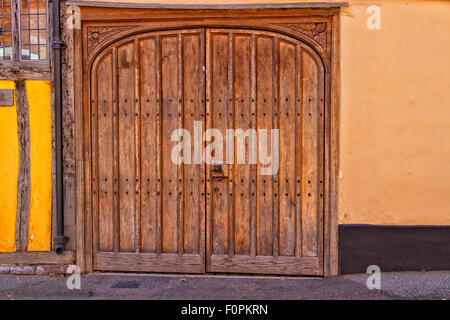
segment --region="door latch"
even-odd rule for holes
[[[225,171],[223,162],[216,162],[212,164],[212,166],[211,173],[213,178],[216,179],[227,179],[228,177],[227,171],[226,173]],[[225,169],[227,169],[226,165],[225,164]]]

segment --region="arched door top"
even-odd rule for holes
[[[181,30],[217,29],[220,28],[224,29],[246,31],[250,32],[254,31],[288,41],[292,41],[299,42],[302,47],[313,57],[316,62],[328,72],[328,57],[327,52],[328,48],[327,35],[327,23],[280,23],[274,24],[271,28],[253,27],[249,26],[237,28],[234,26],[216,26],[212,25],[199,28],[194,26],[175,28],[148,30],[147,28],[139,26],[121,26],[93,27],[87,28],[87,38],[88,40],[86,48],[90,63],[90,67],[107,52],[113,48],[131,40],[145,38],[151,36],[157,36],[158,34],[177,33]]]

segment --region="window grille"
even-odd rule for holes
[[[0,0],[1,4],[1,17],[2,17],[0,37],[0,60],[12,60],[13,58],[12,31],[12,4],[11,0]]]
[[[47,60],[48,56],[48,39],[47,24],[48,20],[47,9],[47,0],[21,0],[20,15],[20,48],[21,60]]]

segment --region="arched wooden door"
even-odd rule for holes
[[[301,275],[323,275],[323,229],[324,81],[325,77],[322,63],[312,50],[299,40],[272,32],[240,29],[216,29],[202,28],[138,34],[113,44],[97,58],[91,69],[93,238],[94,270],[198,273],[211,272]],[[272,163],[250,160],[249,151],[252,145],[250,138],[243,140],[246,152],[244,164],[239,158],[237,138],[231,149],[224,145],[223,162],[177,165],[172,159],[173,148],[179,143],[171,140],[174,130],[184,128],[192,134],[191,159],[209,143],[194,143],[194,126],[203,133],[209,129],[218,129],[226,138],[226,129],[256,130],[259,156],[262,129],[268,130],[268,156],[272,156]],[[273,175],[261,174],[261,169],[272,166],[276,150],[270,149],[273,129],[279,132],[279,164]],[[226,154],[233,150],[233,157]]]

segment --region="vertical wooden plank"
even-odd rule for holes
[[[205,244],[206,242],[205,251],[206,256],[205,258],[206,266],[205,270],[209,272],[212,266],[211,257],[213,254],[213,234],[214,230],[213,217],[214,217],[212,209],[213,207],[211,199],[206,195],[211,193],[211,179],[210,166],[205,163],[205,189],[202,193],[202,200],[205,204],[206,218],[206,223]],[[205,32],[205,94],[204,98],[205,110],[202,119],[204,118],[205,130],[211,125],[209,117],[205,115],[210,112],[211,104],[212,76],[212,37],[210,29],[206,29]],[[206,141],[202,143],[203,149],[206,145]]]
[[[340,108],[340,79],[339,75],[340,65],[339,46],[340,24],[340,14],[337,10],[333,15],[328,31],[331,35],[330,44],[332,48],[331,63],[331,72],[326,72],[326,86],[328,91],[326,97],[326,153],[325,166],[326,170],[325,185],[326,202],[325,215],[326,222],[325,235],[325,245],[327,249],[325,253],[325,268],[324,272],[326,276],[334,276],[338,275],[338,226],[339,222],[338,199],[339,153],[339,131],[340,116],[339,112]]]
[[[112,55],[112,62],[113,66],[112,70],[113,96],[113,183],[114,187],[113,208],[113,228],[114,232],[113,241],[113,249],[116,254],[120,249],[120,215],[119,208],[120,204],[119,187],[119,111],[119,101],[118,78],[118,55],[117,48],[113,48]]]
[[[296,211],[295,176],[295,139],[292,135],[295,130],[296,117],[295,110],[296,87],[295,44],[280,40],[279,43],[279,89],[280,109],[279,113],[280,129],[280,162],[279,183],[280,187],[279,196],[280,205],[279,220],[279,227],[280,233],[279,244],[280,256],[295,256],[295,215]]]
[[[258,130],[267,130],[267,157],[271,157],[271,135],[273,116],[272,108],[273,94],[273,76],[274,70],[273,59],[273,37],[258,36],[256,41],[257,43],[256,64],[257,74],[256,87],[257,93],[257,126]],[[273,253],[273,201],[274,196],[273,189],[273,180],[271,176],[265,176],[261,175],[258,169],[257,187],[258,185],[257,200],[257,255],[266,256],[271,256]],[[261,164],[259,168],[267,166]],[[258,138],[261,139],[261,134]]]
[[[184,200],[185,196],[183,187],[184,183],[184,165],[177,165],[177,179],[176,183],[177,203],[177,251],[180,256],[184,254]],[[178,119],[177,117],[178,128],[184,128],[184,100],[183,102],[184,78],[183,74],[184,72],[184,49],[182,35],[181,33],[177,35],[177,55],[178,59],[177,68],[177,99],[178,103],[177,113]]]
[[[140,43],[140,87],[141,115],[141,181],[142,185],[141,192],[141,244],[142,252],[156,252],[156,217],[157,187],[157,159],[159,158],[157,147],[157,118],[156,114],[159,112],[157,108],[156,75],[156,39],[153,37],[142,39]]]
[[[278,79],[279,67],[279,41],[275,36],[273,39],[273,55],[272,53],[273,61],[272,86],[272,95],[273,99],[271,100],[272,108],[272,129],[276,130],[280,128],[280,124],[278,115],[279,113],[279,106],[278,102],[279,90],[279,83]],[[280,206],[279,181],[280,171],[272,177],[273,181],[272,186],[274,198],[272,200],[272,212],[273,216],[272,220],[273,226],[272,225],[273,248],[273,257],[277,258],[279,255],[279,216]],[[281,145],[280,148],[281,151]]]
[[[235,254],[235,220],[237,208],[236,207],[236,199],[237,195],[235,186],[236,180],[236,145],[233,145],[233,155],[229,155],[225,148],[224,159],[227,159],[228,173],[229,176],[228,181],[228,199],[227,203],[228,225],[227,243],[228,249],[228,255],[232,258]],[[233,33],[228,31],[228,48],[227,61],[228,65],[227,70],[227,104],[226,117],[227,129],[231,129],[235,130],[236,108],[236,102],[234,88],[234,76],[235,70],[233,50],[234,52],[234,46]],[[228,158],[232,158],[233,162],[229,164]]]
[[[157,188],[155,200],[156,204],[155,210],[156,214],[156,252],[158,255],[162,254],[163,246],[163,239],[162,241],[163,233],[162,208],[162,178],[163,174],[162,161],[163,154],[162,149],[162,104],[161,75],[161,67],[162,63],[161,54],[161,36],[156,36],[156,52],[155,56],[156,66],[156,89],[155,87],[156,95],[156,135],[155,133],[156,141],[156,180]]]
[[[325,148],[324,144],[325,140],[324,132],[325,124],[325,111],[324,107],[325,93],[325,88],[324,73],[319,61],[316,60],[318,81],[317,88],[318,92],[317,101],[318,116],[317,125],[317,150],[318,154],[317,191],[318,195],[317,199],[318,213],[317,219],[318,223],[317,232],[318,230],[317,238],[318,256],[323,258],[324,254],[324,195],[324,178],[325,176],[324,171],[325,165],[324,152]],[[324,259],[320,259],[321,270],[323,271]]]
[[[99,158],[98,154],[99,150],[98,143],[99,145],[99,137],[98,139],[99,130],[98,109],[99,111],[98,100],[99,91],[98,84],[98,68],[97,71],[91,74],[91,82],[92,86],[91,93],[91,139],[92,147],[91,151],[92,163],[91,167],[92,189],[92,197],[91,195],[92,203],[92,248],[94,253],[98,252],[99,248],[99,220],[100,218],[98,213],[99,209],[99,167]],[[95,256],[93,259],[95,265]]]
[[[250,165],[249,164],[250,138],[245,137],[245,141],[237,139],[235,147],[236,153],[235,158],[239,158],[245,156],[245,164],[235,163],[235,194],[236,192],[235,201],[236,205],[235,220],[235,253],[239,255],[250,255],[250,238],[251,232],[250,227],[251,213],[251,207],[250,203],[251,195]],[[251,118],[252,116],[250,108],[251,104],[251,85],[250,81],[251,77],[251,49],[250,51],[251,37],[247,34],[236,34],[234,37],[234,49],[233,53],[234,57],[234,86],[235,108],[235,126],[236,130],[242,129],[245,134],[251,127]],[[239,148],[239,143],[243,144],[244,148]]]
[[[210,195],[212,191],[212,187],[210,165],[205,164],[205,189],[202,193],[202,200],[205,204],[206,216],[206,227],[205,240],[206,246],[205,251],[206,271],[211,271],[212,265],[211,257],[213,254],[214,247],[213,246],[214,226],[213,217],[214,219],[213,206]],[[212,77],[213,65],[212,60],[213,44],[212,33],[210,29],[205,29],[205,95],[202,101],[205,105],[203,115],[205,130],[212,125],[210,117],[206,114],[210,114],[211,110],[212,82],[213,84]],[[206,148],[206,142],[203,143],[203,148]]]
[[[179,61],[178,52],[178,39],[177,35],[161,36],[161,78],[162,100],[162,134],[161,138],[163,166],[162,175],[162,229],[163,227],[162,237],[163,241],[161,250],[165,253],[178,253],[178,244],[177,240],[178,232],[177,224],[178,220],[178,187],[178,166],[172,162],[171,155],[172,147],[172,143],[170,139],[173,131],[179,128],[178,121],[178,80],[179,74],[178,65]]]
[[[141,189],[141,112],[140,80],[140,41],[136,38],[134,41],[134,111],[135,145],[135,187],[133,191],[135,195],[135,220],[134,249],[138,255],[141,251],[141,201],[142,194]]]
[[[83,196],[84,200],[84,204],[83,209],[84,215],[83,219],[85,223],[83,233],[85,244],[82,248],[85,254],[85,262],[84,266],[86,272],[93,272],[95,262],[93,248],[93,235],[94,237],[93,224],[92,206],[94,199],[92,198],[93,192],[93,187],[92,182],[93,177],[91,173],[91,164],[93,155],[91,154],[92,146],[91,136],[92,132],[91,121],[93,114],[92,104],[93,104],[92,98],[93,100],[89,79],[86,75],[83,79],[83,89],[84,95],[82,95],[83,99],[82,111],[83,115],[83,161],[84,165],[83,169],[84,177],[83,175],[84,192]],[[88,68],[86,59],[82,59],[81,63],[83,70],[83,74],[88,74],[89,66]],[[82,36],[83,40],[79,43],[87,43],[87,33],[83,32]],[[84,50],[81,47],[80,50]]]
[[[183,113],[184,119],[184,128],[188,130],[193,138],[194,128],[194,121],[202,121],[200,115],[202,111],[202,92],[203,64],[201,54],[201,38],[198,32],[193,34],[187,34],[183,36],[183,86],[184,84],[183,99],[185,108]],[[200,243],[201,225],[200,220],[202,209],[204,205],[201,201],[202,183],[203,176],[202,172],[203,164],[184,164],[184,175],[183,179],[185,206],[184,210],[183,237],[183,251],[188,254],[196,254],[200,253]],[[193,147],[191,151],[192,159],[194,155]]]
[[[12,50],[13,60],[17,62],[21,60],[21,53],[20,36],[20,32],[21,14],[20,9],[22,1],[11,1],[11,9],[10,13],[12,18],[12,27],[13,32],[12,37],[13,37],[12,42]],[[7,1],[2,1],[2,8],[6,13],[9,6]],[[47,30],[51,30],[50,28]]]
[[[84,187],[86,181],[84,181],[84,131],[83,102],[87,96],[83,94],[83,90],[82,53],[82,44],[81,30],[73,30],[73,39],[74,65],[78,65],[80,67],[73,69],[74,87],[74,144],[76,182],[76,240],[76,262],[82,272],[86,272],[85,229],[86,222],[85,217],[84,202],[85,198]],[[86,91],[89,88],[85,87]]]
[[[302,193],[302,174],[301,170],[302,166],[302,134],[303,136],[302,127],[303,116],[302,111],[303,92],[302,83],[302,49],[301,45],[297,44],[296,49],[296,105],[295,138],[296,155],[295,164],[295,188],[296,196],[295,241],[295,254],[297,258],[301,258],[302,254]]]
[[[207,272],[209,258],[206,257],[207,247],[207,211],[208,205],[206,199],[205,193],[207,189],[206,180],[206,166],[201,159],[200,161],[201,164],[200,169],[200,175],[201,179],[199,195],[200,195],[200,216],[198,217],[200,229],[200,233],[198,246],[201,259],[204,262],[201,267],[201,272]],[[199,110],[200,118],[202,121],[202,132],[204,132],[206,128],[206,119],[205,121],[206,106],[205,102],[206,96],[206,87],[207,89],[206,77],[208,65],[206,61],[208,53],[206,51],[206,45],[207,41],[206,34],[206,30],[202,29],[200,32],[200,54],[199,58],[200,64],[199,63],[200,85]]]
[[[256,98],[257,94],[256,87],[256,38],[255,34],[251,34],[250,47],[250,112],[251,116],[250,121],[250,128],[255,130],[255,146],[251,152],[255,152],[254,156],[257,163],[249,163],[250,167],[250,174],[249,178],[250,190],[250,256],[254,258],[257,254],[257,224],[256,220],[257,202],[257,189],[258,163],[259,155],[258,157],[257,127],[257,121]]]
[[[228,79],[230,50],[229,45],[229,35],[222,33],[217,33],[213,32],[211,36],[211,64],[209,68],[211,68],[211,81],[210,96],[206,98],[209,105],[207,109],[207,117],[211,126],[207,126],[207,129],[214,128],[222,131],[227,125],[228,115],[227,107],[228,103]],[[229,247],[228,243],[230,238],[229,229],[229,202],[227,182],[222,180],[213,180],[211,183],[211,189],[210,193],[212,201],[212,211],[211,215],[212,223],[212,254],[224,254],[228,253]]]
[[[63,138],[65,142],[64,149],[64,181],[63,185],[64,201],[64,233],[69,239],[65,246],[65,250],[70,251],[75,251],[76,232],[75,230],[77,222],[76,217],[76,183],[75,178],[76,174],[75,163],[75,141],[74,129],[75,125],[74,118],[74,88],[76,87],[74,81],[75,66],[81,66],[75,62],[74,41],[74,30],[63,27],[61,31],[62,41],[69,45],[63,54],[62,62],[65,66],[62,70],[62,76],[64,80],[64,86],[68,89],[62,91],[62,108],[64,125]],[[52,188],[52,240],[57,236],[56,224],[57,218],[57,197],[55,188]],[[51,185],[56,186],[56,145],[53,143],[52,173],[53,177]],[[54,128],[56,115],[55,109],[56,107],[52,98],[52,128]],[[62,19],[66,20],[69,15],[65,9],[67,8],[64,4],[61,9],[63,10]],[[52,141],[55,141],[57,131],[52,129]],[[53,19],[51,19],[47,30],[52,30]],[[52,241],[52,250],[56,248],[54,240]],[[49,54],[50,60],[52,64],[52,54]]]
[[[98,221],[98,231],[97,235],[98,247],[99,251],[113,251],[114,246],[113,241],[114,232],[113,225],[113,165],[113,107],[112,68],[112,54],[107,54],[99,65],[96,74],[97,102],[97,133],[97,141],[98,171],[98,194],[99,198],[98,207],[96,214]]]
[[[318,112],[317,108],[318,104],[318,72],[316,63],[309,53],[303,51],[302,60],[303,58],[303,114],[304,118],[303,125],[303,135],[302,139],[303,143],[302,186],[302,212],[303,256],[312,257],[318,256],[318,209],[317,205],[318,197],[317,193],[318,177],[318,147]]]
[[[125,252],[131,252],[135,250],[135,151],[135,111],[134,96],[135,92],[134,63],[134,42],[130,42],[118,48],[118,88],[119,110],[119,205],[120,227],[120,251]]]
[[[28,237],[29,219],[31,194],[30,185],[31,180],[30,173],[30,131],[29,127],[30,123],[29,116],[29,106],[26,88],[26,80],[15,82],[15,104],[17,112],[17,118],[19,150],[19,167],[17,183],[17,201],[16,224],[15,233],[16,231],[16,251],[27,251],[28,245]]]

